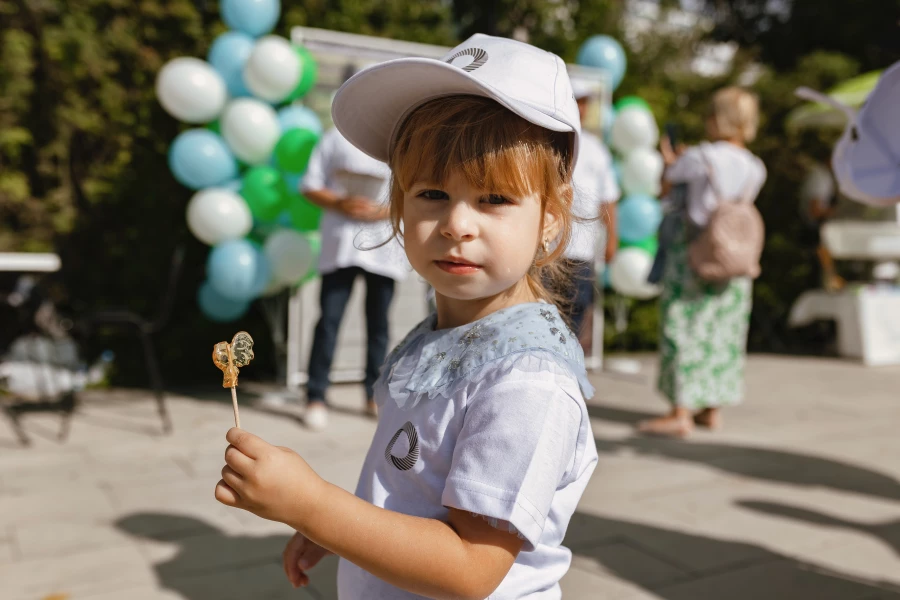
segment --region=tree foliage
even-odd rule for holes
[[[255,309],[238,325],[215,325],[200,317],[195,300],[196,287],[202,280],[207,249],[186,233],[184,210],[191,193],[173,180],[165,159],[170,141],[184,127],[163,112],[154,96],[155,74],[168,59],[183,55],[203,57],[215,36],[223,30],[215,1],[201,0],[0,0],[0,250],[55,250],[63,256],[64,268],[50,290],[73,316],[116,305],[151,316],[157,310],[173,249],[180,243],[187,244],[188,256],[172,319],[159,341],[165,374],[173,381],[198,381],[198,373],[215,375],[208,358],[209,340],[229,339],[236,326],[259,332],[268,331],[261,314]],[[784,0],[773,15],[770,1],[705,2],[715,27],[710,31],[648,33],[626,48],[630,67],[617,94],[640,94],[650,103],[660,123],[677,122],[687,142],[702,136],[702,114],[713,89],[739,79],[745,66],[757,60],[763,73],[754,86],[763,103],[763,124],[753,148],[769,166],[769,181],[759,201],[770,232],[762,277],[757,286],[753,341],[758,348],[776,348],[790,301],[812,283],[809,251],[798,244],[797,190],[807,163],[827,157],[834,133],[785,131],[782,119],[797,102],[791,92],[799,83],[822,89],[861,71],[884,66],[900,57],[896,32],[899,0],[863,0],[846,9],[826,10],[815,0]],[[476,31],[525,39],[573,61],[579,45],[591,34],[604,33],[621,37],[624,2],[616,0],[416,0],[313,0],[287,4],[277,32],[285,36],[295,24],[451,46]],[[685,67],[708,37],[741,43],[734,71],[716,78],[700,77]],[[106,336],[96,343],[116,349],[121,379],[139,384],[143,375],[142,357],[129,336]],[[633,313],[634,326],[617,343],[632,349],[654,346],[653,304],[638,304]],[[254,374],[273,374],[272,352],[260,352]],[[271,343],[261,333],[258,344]]]

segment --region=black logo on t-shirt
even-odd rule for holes
[[[412,423],[407,421],[404,426],[395,433],[385,451],[385,458],[393,464],[398,469],[403,471],[410,470],[415,464],[419,456],[418,434]],[[398,458],[390,453],[402,433],[406,433],[409,444],[409,449],[406,455]]]

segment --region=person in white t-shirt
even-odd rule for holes
[[[368,414],[375,416],[374,385],[386,354],[389,334],[388,311],[394,294],[395,282],[403,279],[411,271],[402,251],[394,240],[382,246],[392,236],[386,200],[390,171],[386,164],[369,157],[346,140],[335,127],[325,133],[311,156],[302,184],[304,194],[313,203],[325,209],[320,225],[321,247],[318,269],[321,276],[320,317],[315,329],[308,367],[306,426],[319,431],[327,426],[326,392],[340,324],[355,280],[363,276],[366,286],[365,302],[367,343],[365,376],[366,408]]]
[[[520,41],[476,34],[441,59],[405,58],[374,65],[351,78],[335,95],[333,118],[345,137],[374,157],[391,162],[391,216],[412,267],[435,288],[437,311],[410,332],[388,357],[375,388],[379,417],[354,495],[320,478],[301,456],[234,427],[227,432],[226,466],[216,489],[217,501],[289,525],[297,531],[283,553],[284,571],[295,588],[310,583],[308,571],[330,552],[339,555],[338,600],[423,600],[429,598],[490,598],[494,600],[560,600],[560,580],[570,567],[572,553],[561,543],[598,459],[586,401],[594,393],[584,367],[581,347],[543,286],[545,271],[556,268],[569,233],[572,200],[571,175],[579,148],[580,118],[562,59]]]
[[[569,318],[573,329],[578,334],[586,353],[591,343],[592,308],[595,294],[597,263],[610,261],[615,254],[618,244],[616,225],[616,204],[621,194],[616,181],[610,153],[599,137],[582,129],[581,146],[573,174],[573,189],[574,195],[572,237],[564,253],[565,262],[572,276],[571,285],[562,291],[565,304],[563,309]],[[582,123],[585,119],[593,91],[576,80],[572,84]],[[604,248],[598,248],[598,244],[602,239]]]
[[[668,415],[639,423],[642,432],[682,437],[688,435],[696,425],[714,429],[721,426],[721,408],[739,403],[743,396],[743,375],[752,297],[752,281],[746,277],[737,277],[723,283],[704,281],[691,270],[688,257],[689,244],[698,231],[704,229],[721,202],[731,202],[747,197],[755,200],[766,179],[766,169],[762,161],[745,147],[755,138],[758,119],[758,101],[755,95],[741,88],[729,87],[714,93],[706,125],[709,141],[688,149],[678,156],[665,141],[661,145],[666,163],[663,192],[680,205],[675,208],[677,219],[674,235],[667,248],[660,303],[660,364],[657,387],[672,405]]]

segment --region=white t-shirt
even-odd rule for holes
[[[582,132],[579,153],[573,173],[573,186],[574,190],[573,215],[592,220],[585,222],[573,221],[571,239],[564,254],[567,259],[590,261],[595,259],[597,242],[602,224],[597,219],[602,205],[615,202],[619,199],[620,193],[612,166],[612,158],[607,148],[598,137],[588,132]]]
[[[737,201],[746,194],[755,199],[766,180],[767,173],[763,162],[748,150],[724,141],[712,142],[689,148],[666,172],[665,179],[672,183],[687,183],[687,213],[692,222],[699,227],[704,227],[717,207],[720,197],[727,201]],[[719,192],[718,197],[710,185],[708,171],[704,157],[712,168],[713,178]]]
[[[320,222],[321,246],[318,269],[322,275],[343,268],[355,266],[372,273],[401,281],[412,271],[402,248],[396,239],[381,247],[375,248],[391,236],[390,222],[365,223],[351,219],[335,211],[325,211]],[[339,194],[351,193],[350,185],[361,180],[369,182],[362,186],[373,200],[387,202],[390,171],[387,165],[368,156],[354,146],[340,134],[335,127],[325,133],[311,156],[302,185],[304,191],[327,189]]]
[[[410,515],[446,521],[449,506],[481,516],[496,526],[516,532],[526,541],[510,571],[489,599],[496,600],[559,600],[562,594],[558,583],[570,566],[571,552],[561,545],[570,519],[597,463],[597,452],[579,380],[548,351],[522,351],[485,363],[434,394],[420,393],[423,363],[440,362],[454,370],[453,349],[464,349],[458,331],[472,326],[434,332],[431,326],[413,331],[395,362],[389,358],[390,372],[376,383],[376,399],[379,404],[379,421],[355,494],[379,507]],[[342,558],[338,574],[339,600],[422,600],[420,596],[398,589]],[[489,352],[495,340],[512,338],[510,328],[495,336],[486,328],[470,352]],[[524,327],[531,330],[555,325],[543,320]],[[566,352],[573,350],[577,340],[570,333]],[[524,329],[514,344],[527,339]]]

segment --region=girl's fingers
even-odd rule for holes
[[[230,487],[235,490],[240,490],[243,485],[244,480],[242,476],[229,466],[227,465],[223,467],[221,472],[222,480]]]
[[[236,447],[234,445],[230,445],[226,448],[225,455],[225,463],[238,473],[242,475],[249,473],[255,461],[243,453]]]
[[[287,577],[292,584],[296,587],[302,574],[298,566],[299,556],[303,549],[302,538],[298,537],[301,534],[296,534],[287,544],[283,553],[283,566]]]
[[[221,480],[217,484],[215,490],[215,498],[220,502],[228,506],[237,506],[240,501],[240,497],[225,481]]]

